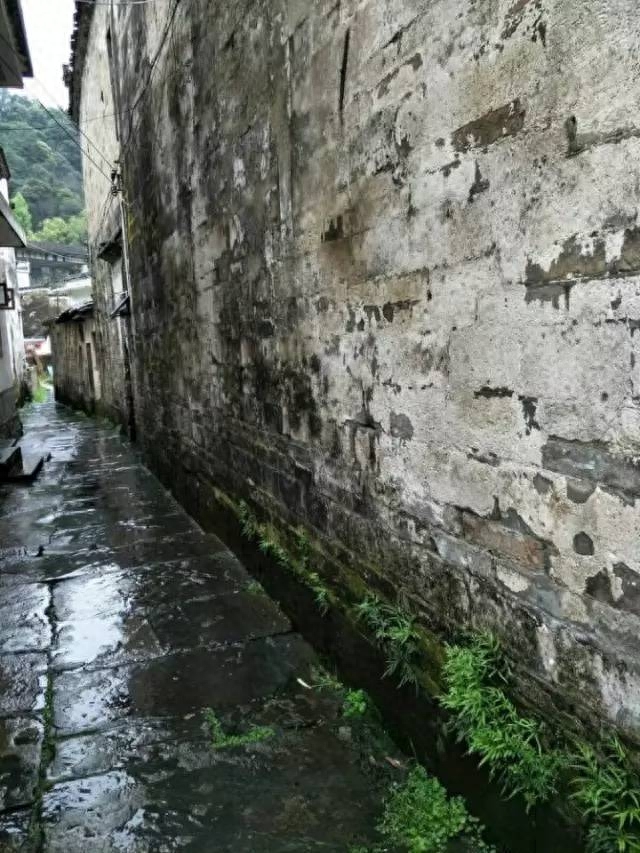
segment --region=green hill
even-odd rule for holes
[[[84,207],[80,150],[77,145],[38,103],[28,98],[0,90],[0,145],[3,149],[12,175],[10,188],[12,197],[19,193],[23,195],[28,205],[34,231],[40,230],[45,220],[55,218],[67,220],[81,213]],[[73,128],[66,114],[59,110],[51,110],[59,122],[73,134]]]

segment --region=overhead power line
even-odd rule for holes
[[[61,114],[66,120],[88,143],[97,152],[110,169],[113,164],[113,160],[107,157],[97,145],[64,110],[62,106],[57,102],[55,98],[39,78],[35,77],[33,79],[53,102],[60,111]]]
[[[86,150],[84,150],[81,144],[74,134],[63,124],[58,120],[53,112],[47,107],[43,103],[40,99],[35,99],[40,106],[68,137],[79,149],[103,176],[111,183],[111,177],[107,175]]]

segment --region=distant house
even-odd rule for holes
[[[23,335],[15,249],[26,246],[25,234],[13,214],[9,202],[9,182],[10,174],[4,153],[0,147],[0,439],[14,436],[22,432],[17,410],[17,404],[24,375],[25,363]],[[19,0],[0,0],[0,87],[23,87],[23,77],[33,76],[20,4]],[[0,128],[0,145],[2,140]]]
[[[26,337],[35,338],[46,336],[49,322],[58,316],[64,310],[87,302],[92,297],[92,282],[88,273],[73,273],[52,284],[36,287],[31,286],[28,277],[21,276],[19,267],[18,276],[20,287],[20,296],[23,312],[24,333]]]
[[[55,358],[54,386],[56,399],[72,406],[80,408],[90,413],[94,412],[101,399],[101,385],[96,356],[97,342],[93,299],[83,304],[70,308],[62,312],[50,327],[52,348]]]

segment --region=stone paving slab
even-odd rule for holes
[[[181,716],[209,707],[221,709],[259,699],[264,699],[286,690],[298,677],[309,680],[311,668],[316,661],[312,650],[297,634],[263,638],[221,649],[195,649],[189,652],[169,654],[141,665],[94,670],[85,669],[60,673],[54,684],[54,721],[58,734],[68,735],[107,726],[125,717],[135,716]]]
[[[45,684],[44,680],[47,670],[47,654],[26,653],[18,654],[0,655],[0,717],[23,714],[40,710],[44,706]]]
[[[80,667],[99,667],[130,664],[159,657],[165,651],[159,641],[149,622],[143,617],[131,616],[125,619],[121,614],[106,614],[91,618],[70,620],[59,624],[52,654],[52,669],[58,671]]]
[[[46,585],[36,584],[27,587],[15,585],[11,587],[6,586],[0,582],[0,653],[15,652],[45,652],[51,644],[51,628],[46,612],[50,602],[50,593]]]
[[[249,853],[324,850],[346,852],[376,820],[376,807],[369,797],[369,782],[359,769],[356,760],[330,730],[322,727],[284,734],[252,748],[250,752],[234,750],[213,750],[200,743],[153,744],[138,765],[56,785],[44,798],[44,816],[48,850],[67,853],[69,848],[89,851],[210,850]]]
[[[0,815],[0,852],[5,853],[37,853],[30,831],[30,825],[32,818],[32,809],[27,809]]]
[[[43,726],[38,720],[28,717],[0,719],[0,811],[30,804],[34,801],[37,786],[40,763],[40,753],[43,735]]]
[[[105,729],[62,738],[58,740],[54,759],[48,770],[48,781],[54,783],[103,774],[113,770],[124,769],[131,773],[140,773],[146,767],[163,762],[190,769],[213,765],[233,755],[236,762],[253,766],[255,749],[216,750],[211,748],[211,734],[205,710],[179,716],[131,718],[117,721]],[[334,697],[313,691],[298,689],[260,701],[232,707],[217,713],[225,731],[231,733],[245,733],[252,725],[271,726],[277,734],[278,742],[270,741],[270,748],[287,749],[287,734],[320,726],[340,719],[339,708]],[[266,746],[262,743],[259,750],[262,754]]]
[[[291,632],[291,624],[278,607],[265,596],[241,591],[212,597],[204,597],[182,603],[178,606],[166,607],[150,617],[156,635],[161,643],[176,650],[209,647],[218,644],[225,644],[268,637]]]

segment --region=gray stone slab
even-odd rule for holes
[[[208,766],[224,756],[224,751],[211,751],[211,733],[204,709],[181,716],[165,717],[126,718],[103,730],[64,738],[57,741],[55,757],[48,773],[48,780],[53,783],[107,773],[112,770],[125,769],[132,773],[135,768],[163,760],[184,768]],[[340,719],[340,702],[326,693],[304,689],[298,684],[286,694],[269,698],[263,703],[255,702],[216,712],[226,732],[234,734],[248,731],[252,725],[270,726],[282,734]]]
[[[201,649],[186,653],[175,654],[140,665],[103,670],[65,672],[54,678],[54,719],[59,733],[71,734],[108,726],[115,721],[131,716],[183,716],[206,707],[226,708],[258,699],[264,699],[286,689],[298,676],[308,680],[310,667],[316,661],[312,649],[297,635],[292,634],[252,641],[247,643],[214,650]]]
[[[135,518],[122,513],[120,520],[106,523],[92,523],[68,529],[52,529],[48,535],[48,550],[55,551],[73,549],[77,550],[90,546],[121,548],[143,542],[171,542],[177,536],[192,537],[200,541],[204,535],[195,527],[195,523],[184,513],[176,513],[169,515],[146,515]]]
[[[0,655],[0,717],[32,712],[43,707],[44,703],[45,681],[47,658],[45,654],[28,653]]]
[[[113,430],[91,419],[78,417],[51,404],[32,408],[29,446],[54,455],[31,490],[0,490],[0,751],[0,852],[29,851],[39,839],[24,806],[34,800],[39,774],[47,665],[53,680],[55,752],[42,793],[43,842],[37,853],[162,853],[168,851],[259,853],[348,850],[350,843],[365,843],[376,820],[381,798],[353,744],[339,735],[340,701],[304,687],[298,679],[309,683],[316,656],[269,597],[251,592],[248,572],[217,538],[203,533],[141,464],[138,456]],[[256,744],[214,750],[205,709],[213,707],[226,733],[241,734],[258,724],[273,727],[274,737]],[[40,650],[20,654],[15,648]]]
[[[174,650],[202,648],[291,632],[291,623],[274,603],[265,596],[257,596],[247,592],[239,592],[187,601],[152,614],[151,619],[155,633],[163,646]]]
[[[43,728],[40,722],[32,718],[9,718],[0,720],[0,812],[18,807],[32,804],[35,799],[39,770]]]
[[[358,755],[325,726],[276,734],[274,738],[259,744],[218,751],[202,742],[147,743],[137,762],[121,769],[55,785],[45,796],[43,803],[47,852],[64,853],[125,850],[135,852],[170,850],[263,853],[316,850],[345,852],[353,844],[371,840],[379,809],[378,795],[370,777],[361,769]]]
[[[169,562],[138,566],[131,573],[137,580],[136,600],[148,607],[155,607],[177,603],[187,603],[209,597],[231,593],[246,589],[251,580],[250,575],[237,559],[229,552],[225,551],[202,557],[190,557]]]
[[[0,576],[0,653],[24,651],[46,651],[50,644],[51,638],[50,624],[46,612],[50,602],[50,595],[47,587],[39,584],[21,585],[5,584]]]
[[[93,667],[113,667],[152,659],[161,655],[164,651],[147,619],[137,613],[121,614],[103,614],[90,618],[72,620],[59,624],[52,656],[52,665],[55,671],[76,668],[80,666]]]
[[[36,853],[36,847],[34,839],[30,832],[31,810],[26,809],[8,814],[0,814],[0,852],[5,853]]]

